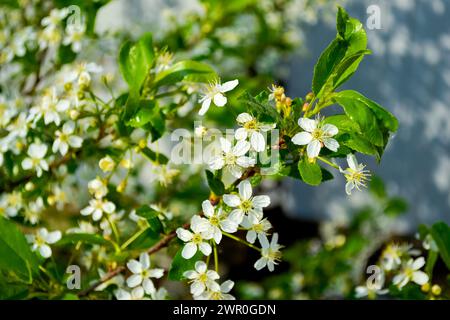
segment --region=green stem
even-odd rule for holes
[[[224,235],[230,238],[247,246],[260,252],[261,252],[261,248],[259,248],[252,244],[233,235],[222,231],[223,235]]]
[[[213,243],[213,247],[214,259],[215,270],[218,274],[219,267],[218,262],[218,257],[217,246],[214,241]]]
[[[319,156],[318,159],[327,164],[338,170],[339,170],[339,166],[333,163],[325,158]]]
[[[149,228],[147,227],[142,229],[141,229],[133,235],[121,245],[120,249],[123,250],[125,249],[141,235]]]
[[[119,252],[120,252],[120,248],[117,243],[121,242],[120,241],[120,239],[118,231],[116,226],[113,221],[112,221],[108,215],[106,215],[106,218],[108,222],[111,227],[112,231],[116,241],[114,243],[113,241],[116,251]]]

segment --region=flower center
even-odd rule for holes
[[[250,211],[253,207],[253,205],[251,201],[249,200],[245,200],[243,201],[242,201],[240,206],[243,212],[244,211],[246,213]]]
[[[311,134],[313,138],[313,139],[318,140],[320,140],[322,138],[323,134],[322,130],[318,128],[314,130],[313,131]]]
[[[253,225],[253,230],[258,233],[260,233],[264,231],[264,228],[262,224],[261,223]]]
[[[250,130],[256,130],[258,126],[256,121],[254,118],[253,120],[246,122],[243,126],[245,129]]]
[[[198,245],[199,244],[202,242],[202,238],[200,234],[194,234],[193,239],[192,237],[192,241],[193,243]]]
[[[203,283],[204,283],[206,282],[208,278],[206,274],[207,273],[203,273],[199,275],[198,280],[199,281]]]
[[[212,225],[217,226],[219,223],[219,218],[216,216],[212,216],[210,219],[211,226]]]
[[[224,157],[224,161],[227,165],[231,165],[236,163],[236,161],[237,157],[234,154],[230,153],[226,153]]]

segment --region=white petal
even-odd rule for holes
[[[246,200],[250,199],[250,198],[252,195],[252,188],[251,184],[249,180],[245,180],[238,184],[238,186],[239,194],[241,198],[241,199]]]
[[[220,142],[221,148],[225,153],[229,153],[231,149],[231,142],[228,140],[224,138],[220,138]]]
[[[321,145],[319,141],[317,140],[312,140],[307,146],[307,154],[309,158],[316,158],[319,154],[320,153]]]
[[[317,121],[315,120],[310,119],[306,118],[299,118],[298,123],[301,128],[306,131],[310,132],[314,131],[317,127]]]
[[[81,138],[77,136],[70,136],[68,141],[69,141],[70,146],[74,148],[80,148],[82,146],[82,142],[83,142],[82,138]]]
[[[205,290],[205,285],[203,282],[197,281],[195,282],[193,282],[190,287],[190,291],[193,296],[198,296],[202,294]]]
[[[28,170],[32,168],[33,166],[32,160],[29,158],[25,158],[22,162],[22,167],[24,170]]]
[[[203,242],[199,244],[199,248],[202,253],[207,256],[211,255],[212,249],[209,243],[205,242]]]
[[[145,252],[140,254],[139,261],[142,266],[142,269],[146,269],[150,268],[150,259],[149,255]]]
[[[246,124],[244,123],[249,122],[253,120],[253,118],[250,114],[246,113],[242,113],[237,116],[236,121],[241,124]]]
[[[222,84],[219,88],[221,92],[227,92],[234,89],[239,83],[239,82],[236,78],[235,80],[229,81]]]
[[[248,152],[250,148],[250,143],[247,141],[243,140],[239,140],[233,148],[232,150],[232,154],[238,157],[242,156]]]
[[[195,270],[199,273],[205,273],[207,269],[207,266],[205,262],[201,261],[197,261],[195,264]]]
[[[321,127],[321,128],[327,135],[332,136],[336,135],[338,132],[338,128],[334,125],[330,124],[326,124]]]
[[[202,232],[206,231],[209,227],[210,224],[209,223],[206,219],[201,217],[198,215],[194,215],[191,219],[191,229],[196,233]]]
[[[242,174],[243,174],[243,170],[240,166],[236,165],[230,165],[225,168],[228,170],[231,175],[237,179],[241,178]]]
[[[417,258],[414,262],[413,261],[412,267],[414,270],[418,270],[424,266],[425,264],[425,259],[422,257]]]
[[[266,195],[259,195],[261,196],[256,196],[252,199],[252,203],[254,207],[263,208],[264,208],[270,205],[270,197]]]
[[[229,218],[231,220],[237,224],[240,224],[243,220],[244,216],[244,212],[240,209],[235,209],[230,213]]]
[[[259,240],[262,248],[265,249],[269,248],[270,246],[269,242],[267,238],[267,236],[263,235],[260,236],[262,237],[258,237]]]
[[[255,231],[253,230],[251,230],[247,232],[246,239],[248,242],[253,244],[256,240],[257,235]]]
[[[356,158],[354,154],[348,154],[347,157],[347,161],[348,165],[351,169],[356,170],[358,169],[358,163]]]
[[[308,132],[304,131],[304,132],[297,133],[292,139],[291,141],[295,144],[298,145],[305,145],[311,142],[312,138],[312,135]]]
[[[226,280],[228,281],[223,282],[220,287],[222,292],[223,293],[227,293],[231,291],[231,290],[234,286],[234,282],[230,280]]]
[[[243,156],[238,158],[237,157],[236,163],[240,166],[246,168],[254,166],[256,164],[256,160],[255,159],[250,157]],[[238,178],[240,178],[239,176]]]
[[[323,140],[325,146],[330,150],[336,152],[338,150],[339,146],[339,144],[335,139],[331,138],[327,138]]]
[[[209,98],[207,98],[203,101],[201,109],[199,111],[199,115],[202,116],[207,112],[209,108],[211,103],[211,99]]]
[[[134,274],[127,278],[127,283],[128,287],[133,288],[141,284],[142,282],[142,276],[139,274]]]
[[[49,245],[44,244],[39,247],[39,251],[42,257],[47,258],[51,257],[52,251]]]
[[[202,202],[202,207],[203,213],[204,213],[206,217],[212,217],[214,214],[214,208],[209,200],[206,200]]]
[[[223,200],[225,203],[226,204],[231,207],[236,207],[240,205],[241,204],[241,200],[239,197],[239,196],[231,194],[227,194],[223,196]]]
[[[256,270],[260,270],[264,268],[266,266],[267,262],[266,258],[261,257],[261,258],[256,261],[254,265],[254,266]]]
[[[220,225],[223,231],[230,233],[234,233],[237,231],[239,223],[229,218],[220,222]]]
[[[48,233],[48,234],[45,239],[47,243],[51,244],[55,243],[60,240],[62,235],[60,231],[55,231]]]
[[[192,239],[193,235],[191,232],[187,230],[182,228],[178,228],[176,231],[178,238],[185,242],[190,241]]]
[[[210,160],[208,164],[211,169],[213,170],[217,170],[222,169],[225,163],[223,157],[216,157]]]
[[[186,277],[184,278],[191,279],[191,280],[196,278],[200,275],[197,272],[193,270],[190,270],[185,272],[184,271],[183,276]]]
[[[214,99],[213,100],[215,105],[219,107],[223,107],[227,102],[227,98],[223,95],[220,93],[218,93],[214,95]]]
[[[253,132],[250,139],[251,145],[255,151],[260,152],[264,150],[266,145],[266,142],[263,135],[259,132],[255,132],[257,131]]]
[[[428,282],[429,278],[427,274],[421,271],[417,271],[413,273],[413,275],[412,280],[416,283],[420,285],[422,285]]]
[[[130,271],[135,274],[138,274],[142,272],[142,267],[141,263],[134,259],[127,262],[127,266]]]
[[[247,130],[244,128],[238,128],[235,133],[235,139],[238,140],[243,140],[247,138]]]
[[[161,278],[164,274],[164,269],[158,268],[153,269],[149,270],[149,276],[153,278]]]
[[[184,247],[182,251],[182,257],[186,259],[190,259],[191,258],[196,254],[197,250],[197,245],[191,242],[188,242]]]
[[[351,193],[355,186],[353,182],[352,181],[348,181],[345,186],[345,190],[347,195],[351,195]]]
[[[142,284],[143,288],[145,292],[145,293],[150,294],[155,293],[156,291],[155,287],[153,283],[150,279],[144,279],[143,283]]]

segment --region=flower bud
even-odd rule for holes
[[[99,161],[99,165],[100,169],[104,172],[109,172],[113,170],[114,170],[115,164],[114,160],[109,156],[106,156]]]

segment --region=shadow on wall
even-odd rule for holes
[[[365,58],[357,72],[345,87],[355,89],[384,106],[396,115],[400,124],[399,130],[388,146],[380,165],[366,159],[360,159],[368,162],[368,168],[384,179],[389,187],[390,192],[406,198],[410,204],[409,214],[400,226],[412,228],[419,223],[427,223],[437,220],[444,220],[450,223],[450,18],[450,2],[439,0],[392,0],[388,1],[376,0],[351,0],[345,5],[349,14],[365,22],[369,16],[366,11],[369,5],[378,5],[381,13],[381,30],[368,30],[369,47],[374,53]],[[326,183],[319,188],[312,188],[291,180],[286,182],[284,186],[287,191],[282,202],[284,209],[292,215],[318,219],[347,213],[346,209],[365,201],[368,197],[365,193],[354,194],[348,199],[344,191],[344,179],[335,174],[337,179]],[[305,44],[309,51],[308,57],[294,58],[291,62],[292,73],[288,81],[288,92],[293,96],[304,96],[311,85],[313,67],[317,58],[335,34],[334,26],[321,24],[305,28]]]

